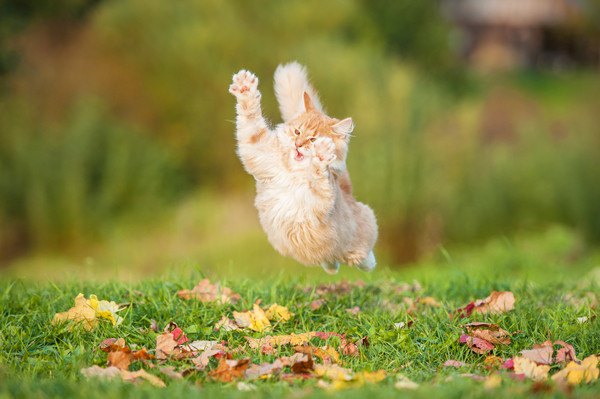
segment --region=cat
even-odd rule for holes
[[[236,115],[237,153],[246,171],[255,178],[257,195],[255,201],[261,224],[272,246],[284,256],[289,256],[306,265],[320,265],[327,273],[337,273],[340,263],[370,271],[377,265],[373,250],[378,234],[376,218],[372,209],[354,199],[345,165],[349,138],[353,130],[352,118],[340,120],[326,116],[314,89],[308,82],[305,70],[297,62],[279,67],[275,75],[276,91],[284,122],[271,130],[261,112],[261,94],[258,88],[258,78],[251,72],[243,70],[234,75],[228,91],[237,98]]]

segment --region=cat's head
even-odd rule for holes
[[[304,112],[299,115],[295,118],[285,123],[285,132],[289,137],[293,145],[293,156],[294,160],[300,162],[308,158],[312,150],[312,145],[318,137],[329,137],[334,141],[336,148],[336,155],[337,159],[345,161],[350,136],[353,130],[353,122],[351,118],[347,118],[342,120],[330,117],[321,112],[314,106],[309,94],[304,92],[303,98],[304,104]]]

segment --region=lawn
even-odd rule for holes
[[[579,397],[599,397],[600,388],[598,381],[565,389],[550,379],[536,383],[528,379],[522,380],[511,371],[490,364],[489,356],[497,356],[503,361],[547,340],[561,340],[573,346],[579,360],[600,352],[600,321],[594,297],[598,298],[597,272],[586,257],[570,264],[555,255],[554,260],[532,261],[533,256],[507,245],[502,255],[492,246],[449,259],[449,255],[420,266],[402,270],[381,269],[368,275],[344,271],[332,278],[316,272],[293,277],[281,273],[267,278],[225,277],[214,274],[207,277],[241,294],[236,304],[181,299],[178,290],[193,288],[205,276],[200,272],[172,274],[136,282],[88,281],[45,283],[11,279],[0,282],[0,397],[99,397],[175,397],[197,395],[209,397],[389,397],[526,397],[535,392],[539,395],[560,396],[571,392]],[[251,380],[244,376],[232,382],[220,382],[213,376],[219,360],[212,358],[204,370],[195,370],[191,358],[178,359],[172,356],[163,361],[133,362],[129,370],[145,369],[165,382],[167,387],[157,388],[147,382],[131,383],[115,379],[85,378],[79,370],[95,365],[106,367],[107,354],[98,348],[105,339],[122,337],[132,349],[147,348],[152,354],[157,346],[156,338],[171,321],[177,323],[191,341],[204,340],[224,341],[232,359],[249,359],[253,364],[270,363],[281,357],[295,354],[292,345],[275,346],[272,353],[250,348],[246,337],[313,332],[334,332],[345,336],[314,337],[307,343],[316,347],[328,346],[340,353],[340,366],[355,372],[355,381],[340,383],[326,377],[301,379],[287,367],[267,377]],[[68,310],[79,292],[122,304],[123,323],[115,327],[107,319],[100,319],[92,331],[67,323],[52,324],[53,314]],[[259,332],[245,329],[231,331],[215,330],[214,326],[224,315],[232,319],[233,311],[248,311],[258,299],[264,309],[275,303],[286,307],[294,314],[289,321],[272,321],[272,330]],[[475,353],[458,340],[469,322],[491,322],[510,333],[510,344],[497,344],[487,355]],[[498,313],[474,313],[465,318],[449,315],[474,299],[486,298],[492,291],[512,291],[516,300],[514,310]],[[362,372],[384,370],[386,378],[378,382],[361,384]],[[159,370],[164,365],[173,365],[177,371],[187,370],[184,379],[173,379]],[[415,389],[399,389],[395,386],[400,374],[420,385]],[[342,353],[344,342],[357,342],[357,356]],[[465,363],[459,368],[442,366],[448,359]],[[318,299],[326,300],[320,308],[314,310],[309,304]],[[565,365],[553,364],[550,371],[551,376]],[[323,284],[338,291],[322,293]],[[314,363],[325,363],[315,353]],[[156,321],[155,331],[151,327],[152,319]]]

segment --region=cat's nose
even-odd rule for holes
[[[302,146],[306,143],[299,139],[296,139],[295,142],[295,146],[299,148],[304,147]]]

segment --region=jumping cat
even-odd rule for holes
[[[340,263],[371,271],[377,264],[372,250],[377,239],[377,223],[372,209],[353,198],[349,176],[345,166],[349,139],[353,129],[352,118],[340,120],[326,116],[314,89],[308,82],[305,69],[296,62],[278,67],[275,76],[275,89],[284,121],[271,130],[261,112],[261,94],[258,88],[258,77],[244,69],[234,75],[228,91],[236,97],[237,153],[247,172],[255,178],[257,194],[255,201],[261,224],[270,242],[277,251],[306,265],[320,265],[329,273],[337,273]]]

